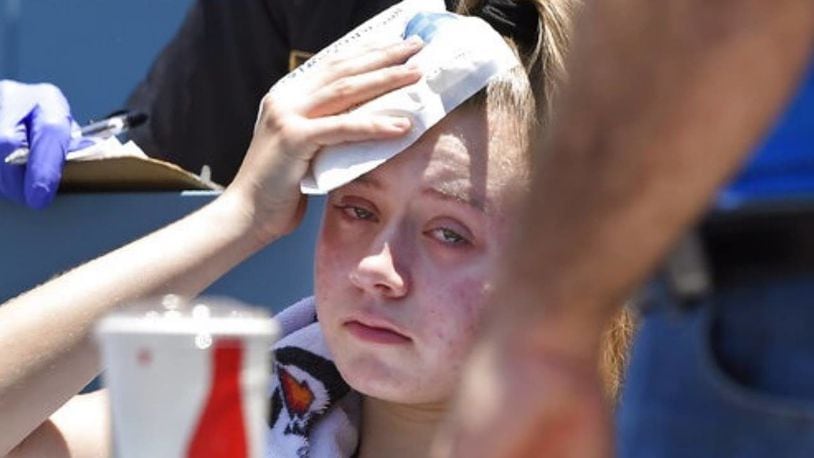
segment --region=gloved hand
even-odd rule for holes
[[[75,125],[71,116],[68,102],[58,88],[50,84],[25,84],[9,80],[1,80],[0,85],[0,195],[7,198],[34,208],[42,208],[48,205],[53,199],[59,184],[66,155],[72,146],[78,147],[80,140],[71,138],[71,132]],[[5,158],[15,150],[27,144],[31,150],[27,165],[11,165],[5,163]]]

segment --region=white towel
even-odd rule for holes
[[[353,456],[357,448],[361,401],[360,395],[352,390],[342,379],[333,362],[316,318],[314,298],[310,297],[302,300],[286,309],[275,317],[281,325],[283,337],[272,347],[275,356],[274,371],[270,387],[271,407],[267,445],[268,456],[276,458],[301,457],[327,458]]]

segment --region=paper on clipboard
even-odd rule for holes
[[[134,141],[129,141],[123,144],[115,137],[99,141],[86,148],[68,153],[59,192],[144,191],[207,190],[219,190],[223,187],[171,163],[148,157]]]

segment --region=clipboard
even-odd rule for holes
[[[68,193],[79,192],[135,192],[158,191],[208,190],[223,190],[223,186],[203,178],[172,163],[152,158],[139,156],[116,156],[87,160],[66,162],[64,169],[59,191]]]

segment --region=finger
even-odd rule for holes
[[[308,123],[306,134],[313,143],[322,146],[334,145],[343,143],[396,138],[408,133],[412,124],[407,117],[383,116],[364,116],[347,114],[315,119]]]
[[[358,75],[342,78],[319,90],[313,95],[305,107],[306,116],[315,117],[330,115],[342,112],[356,105],[396,89],[417,82],[421,77],[420,69],[408,64],[385,68]]]
[[[319,80],[319,85],[327,85],[343,77],[355,75],[403,63],[423,47],[423,42],[417,35],[398,43],[367,51],[358,56],[331,62],[326,65],[323,75]]]
[[[6,157],[18,149],[26,145],[26,136],[24,128],[20,128],[16,123],[19,119],[13,123],[9,124],[0,125],[0,195],[20,204],[25,204],[23,189],[25,167],[20,165],[5,164]]]
[[[0,80],[0,135],[10,135],[17,127],[23,118],[30,112],[31,106],[29,92],[30,86],[11,80]]]
[[[390,39],[385,41],[379,37],[370,37],[362,41],[356,42],[352,46],[334,51],[335,52],[322,60],[317,64],[323,67],[327,67],[335,65],[342,61],[357,58],[377,50],[402,43],[405,39],[401,37]]]
[[[34,208],[42,208],[50,204],[56,193],[61,177],[66,154],[71,140],[71,121],[66,102],[64,104],[52,103],[38,105],[26,120],[28,125],[30,152],[25,172],[24,191],[26,204]]]
[[[0,159],[3,159],[16,150],[27,145],[25,128],[22,125],[21,127],[8,129],[0,132]]]

